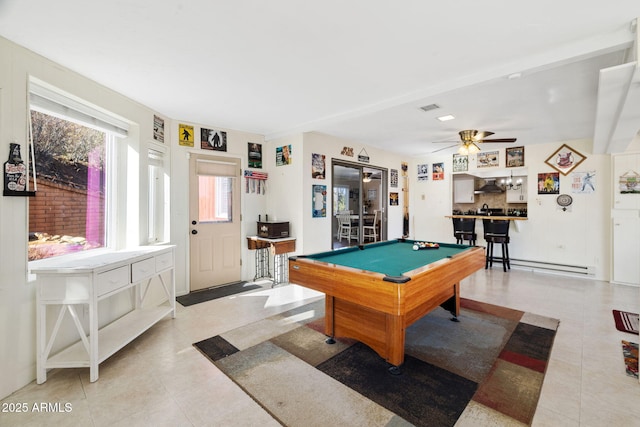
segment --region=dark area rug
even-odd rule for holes
[[[241,281],[239,282],[208,289],[192,292],[186,295],[176,297],[177,302],[184,306],[189,306],[200,303],[240,293],[255,289],[261,288],[261,286]]]
[[[616,310],[612,310],[616,328],[617,330],[638,335],[639,333],[639,314]]]
[[[496,421],[496,425],[517,422],[530,424],[535,413],[548,361],[558,325],[557,320],[496,306],[462,299],[460,322],[451,322],[445,310],[437,309],[407,328],[405,362],[402,366],[402,374],[397,376],[388,372],[389,365],[366,345],[350,339],[339,339],[333,346],[324,343],[322,304],[311,305],[264,320],[270,324],[280,321],[287,329],[260,339],[260,325],[251,325],[193,344],[209,359],[285,426],[320,423],[327,414],[313,409],[320,393],[330,400],[332,395],[340,396],[333,404],[325,403],[328,412],[344,419],[332,421],[339,423],[349,418],[359,420],[358,425],[402,425],[407,422],[417,426],[452,426],[462,419],[470,426],[477,416]],[[343,390],[351,390],[367,402],[373,402],[380,411],[365,420],[374,410],[360,401],[354,403]],[[234,344],[235,337],[244,337],[251,332],[257,334],[253,345],[246,349]],[[316,314],[298,322],[300,326],[292,328],[289,319],[300,319],[305,307]]]

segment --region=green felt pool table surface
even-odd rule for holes
[[[444,258],[449,258],[470,249],[472,246],[443,243],[438,243],[439,249],[428,249],[414,250],[413,245],[418,241],[400,239],[396,240],[372,243],[356,247],[350,247],[306,256],[316,260],[358,269],[375,272],[391,276],[401,276],[407,272],[430,264]]]

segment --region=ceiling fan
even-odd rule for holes
[[[516,141],[516,138],[505,138],[485,139],[489,136],[493,135],[495,132],[472,130],[461,130],[459,134],[461,141],[460,149],[458,150],[459,154],[473,154],[479,152],[481,148],[476,144],[485,142],[490,143],[512,143]],[[451,146],[433,152],[440,151],[452,147]],[[450,142],[448,141],[440,141],[443,142]]]

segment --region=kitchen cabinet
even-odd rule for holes
[[[640,263],[637,262],[640,258],[640,218],[639,211],[630,210],[626,211],[613,211],[613,233],[612,282],[619,283],[640,285]]]
[[[507,203],[527,203],[527,177],[514,177],[513,180],[515,182],[522,179],[522,185],[517,189],[511,189],[507,188],[506,193],[506,199]]]
[[[475,203],[474,184],[474,179],[472,178],[470,179],[455,179],[453,183],[454,203]]]
[[[74,257],[52,258],[33,262],[30,266],[31,273],[36,275],[36,306],[37,383],[41,384],[46,381],[47,369],[56,368],[89,367],[91,383],[98,379],[98,365],[166,316],[175,317],[175,294],[174,245],[140,247],[128,250],[104,252],[96,255]],[[102,305],[98,303],[126,291],[130,292],[133,302],[133,310],[99,329],[98,321],[105,316],[98,311]],[[52,351],[64,316],[68,311],[81,341],[54,353]],[[158,304],[144,304],[151,286],[159,286],[164,291],[165,301]],[[47,325],[47,309],[57,305],[57,319],[53,328]],[[88,328],[80,319],[88,315]]]

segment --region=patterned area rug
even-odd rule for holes
[[[616,327],[617,330],[625,332],[632,333],[638,335],[639,333],[639,320],[640,316],[636,313],[632,313],[623,311],[616,310],[612,310],[613,315]]]
[[[406,334],[406,354],[401,376],[388,374],[388,364],[367,346],[353,340],[341,339],[334,345],[325,344],[323,330],[324,301],[319,301],[194,344],[209,359],[282,424],[288,426],[336,425],[389,426],[413,425],[421,426],[486,425],[504,425],[516,421],[530,425],[534,415],[553,342],[558,325],[557,320],[496,306],[462,299],[460,322],[451,322],[449,313],[438,308],[409,327]]]
[[[626,370],[627,375],[638,378],[638,359],[639,345],[635,343],[622,340],[622,347]]]

